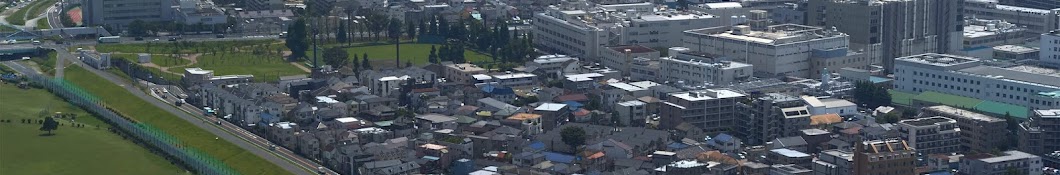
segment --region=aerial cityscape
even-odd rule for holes
[[[0,175],[290,175],[400,175],[423,174],[468,175],[1060,175],[1060,0],[1,0],[0,5]]]

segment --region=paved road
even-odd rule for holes
[[[225,131],[208,123],[197,117],[193,116],[154,98],[141,91],[124,79],[104,71],[92,68],[87,66],[82,67],[94,74],[103,78],[112,83],[119,85],[139,98],[148,102],[152,105],[158,107],[187,121],[195,126],[207,131],[215,135],[219,138],[234,144],[251,153],[263,158],[271,163],[275,164],[287,171],[296,174],[312,174],[309,170],[302,167],[301,165],[290,162],[272,153],[268,149],[261,147],[257,147],[256,145],[245,140],[239,136]],[[16,61],[7,61],[2,63],[24,74],[30,74],[35,72],[21,64]],[[67,56],[60,56],[59,59],[70,59],[76,63],[77,59]],[[62,48],[59,52],[65,52]]]
[[[238,135],[260,147],[271,149],[273,152],[285,157],[289,160],[292,160],[301,166],[308,169],[316,169],[313,167],[322,167],[322,166],[313,161],[300,156],[285,148],[272,143],[265,138],[261,137],[225,120],[221,120],[215,117],[202,117],[202,119],[208,123],[218,124],[230,132],[238,134]],[[166,91],[161,89],[180,89],[174,86],[160,85],[151,85],[149,89],[149,93],[158,100],[168,103],[174,103],[180,98],[174,93],[179,91],[177,90],[172,90]],[[173,104],[176,107],[186,112],[193,114],[204,114],[203,110],[192,105],[186,105],[177,106]],[[326,168],[326,171],[330,174],[338,174],[338,173]]]

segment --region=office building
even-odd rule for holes
[[[690,49],[679,47],[670,48],[669,57],[659,57],[660,69],[665,71],[660,71],[662,79],[654,81],[665,82],[683,82],[684,84],[709,86],[720,85],[726,85],[739,82],[750,79],[753,71],[752,65],[744,63],[731,61],[727,60],[724,56],[716,55],[703,52],[691,51],[687,51]]]
[[[548,52],[570,55],[584,58],[597,59],[601,46],[628,45],[639,45],[651,48],[665,48],[681,45],[681,31],[700,28],[721,26],[725,25],[718,17],[697,12],[681,12],[670,10],[654,10],[654,5],[650,3],[620,4],[608,5],[585,5],[586,2],[572,2],[548,7],[542,12],[534,15],[532,22],[534,37],[534,46]]]
[[[173,7],[173,15],[171,15],[176,22],[191,25],[191,24],[198,25],[198,24],[209,25],[227,24],[228,15],[225,14],[220,7],[216,6],[211,0],[179,0],[179,6]]]
[[[924,53],[945,53],[954,52],[960,49],[962,26],[962,1],[952,0],[809,0],[807,12],[807,25],[837,28],[840,32],[848,34],[851,48],[868,52],[871,58],[880,58],[887,74],[893,70],[893,58]]]
[[[1044,66],[1055,68],[1060,68],[1060,30],[1056,30],[1043,34],[1042,34],[1040,39],[1039,62]]]
[[[766,30],[754,31],[749,26],[721,27],[699,29],[685,31],[685,47],[693,51],[722,55],[734,61],[750,64],[754,66],[754,77],[776,77],[791,76],[807,78],[818,71],[811,70],[810,59],[819,52],[837,52],[828,54],[847,55],[848,40],[847,35],[834,30],[825,30],[821,28],[794,24],[769,25]],[[865,59],[852,61],[869,61]]]
[[[1014,24],[999,20],[971,19],[967,19],[963,32],[963,45],[959,54],[967,56],[983,58],[991,58],[993,47],[1003,45],[1024,44],[1031,40],[1036,40],[1039,35],[1028,33],[1025,29],[1018,27]]]
[[[200,68],[185,68],[185,71],[181,80],[185,86],[191,86],[203,84],[208,83],[218,85],[222,85],[242,83],[248,83],[252,81],[253,75],[229,75],[215,76],[212,70],[204,70]]]
[[[908,145],[916,148],[917,152],[923,155],[953,153],[958,152],[961,145],[960,140],[960,134],[961,130],[957,127],[957,122],[949,118],[936,116],[934,117],[902,120],[897,123],[899,136],[901,139],[905,140]]]
[[[740,111],[737,110],[737,100],[746,96],[741,93],[726,89],[708,89],[686,92],[670,93],[668,99],[660,108],[660,128],[672,128],[684,122],[700,128],[708,135],[714,135],[719,133],[732,131],[737,123],[736,116]]]
[[[977,152],[982,153],[996,150],[1003,145],[1008,144],[1005,140],[1000,138],[1005,138],[1007,134],[1007,128],[1006,120],[949,106],[944,106],[943,105],[926,107],[921,109],[921,116],[940,116],[956,120],[957,125],[960,130],[960,135],[961,151],[970,152]]]
[[[1011,174],[1034,175],[1043,175],[1043,163],[1041,157],[1023,152],[1017,151],[1007,151],[995,154],[982,153],[963,156],[960,161],[959,170],[959,175],[1004,175]]]
[[[1050,109],[1048,110],[1034,110],[1032,116],[1026,121],[1020,124],[1018,132],[1019,144],[1019,150],[1025,152],[1037,155],[1049,154],[1060,149],[1060,109]]]
[[[1039,7],[1045,9],[1051,9],[1060,8],[1060,1],[1050,0],[1000,0],[1001,4],[1002,4],[1025,7]]]
[[[85,26],[110,26],[120,28],[136,20],[140,20],[146,22],[158,22],[172,20],[174,12],[172,7],[179,1],[173,0],[81,0],[83,22]]]
[[[915,149],[908,146],[905,141],[901,140],[892,139],[890,140],[875,140],[858,142],[855,148],[853,159],[854,159],[854,167],[853,174],[860,175],[874,175],[897,174],[915,174],[916,164],[917,159]]]
[[[997,0],[964,0],[964,17],[969,18],[999,20],[1003,20],[1026,28],[1029,32],[1037,34],[1044,33],[1057,29],[1060,18],[1060,11],[1050,9],[1043,6],[1016,6],[999,4]]]
[[[631,76],[631,71],[633,64],[634,58],[657,58],[660,56],[660,52],[650,48],[638,45],[621,45],[619,46],[605,46],[601,50],[597,62],[602,64],[603,66],[620,71],[625,76]]]
[[[895,59],[894,89],[899,91],[915,93],[930,91],[984,100],[988,100],[1020,106],[1026,106],[1031,109],[1049,109],[1060,108],[1060,95],[1049,93],[1060,91],[1060,75],[1060,71],[1030,66],[1017,66],[1005,68],[984,65],[979,59],[962,56],[929,53],[904,57]],[[954,106],[964,108],[971,108],[975,106]]]

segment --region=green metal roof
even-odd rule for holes
[[[916,94],[909,93],[897,91],[895,90],[888,90],[888,92],[891,96],[891,100],[893,104],[897,104],[905,106],[909,106],[913,105],[911,100]]]
[[[975,106],[975,109],[979,111],[990,113],[997,116],[1003,116],[1008,113],[1011,116],[1019,118],[1027,118],[1028,116],[1029,109],[1025,107],[1021,106],[1007,104],[998,102],[990,101],[984,101]]]
[[[1051,98],[1060,98],[1060,91],[1054,91],[1052,92],[1039,92],[1038,95],[1041,96]]]
[[[953,95],[945,94],[937,92],[931,91],[926,91],[912,98],[915,100],[940,104],[961,108],[972,108],[984,101],[983,100]]]

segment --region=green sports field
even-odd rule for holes
[[[0,174],[161,174],[190,174],[156,154],[150,152],[143,147],[107,130],[107,125],[79,108],[68,103],[44,90],[38,89],[23,90],[11,84],[0,84],[0,99],[10,102],[17,101],[17,103],[5,103],[0,106],[0,119],[13,121],[9,123],[0,123],[0,163]],[[19,119],[41,119],[39,113],[46,108],[49,114],[60,112],[66,114],[76,114],[77,118],[59,120],[64,124],[55,131],[53,136],[39,136],[39,124],[22,124]],[[69,127],[72,122],[88,125],[83,128]]]

